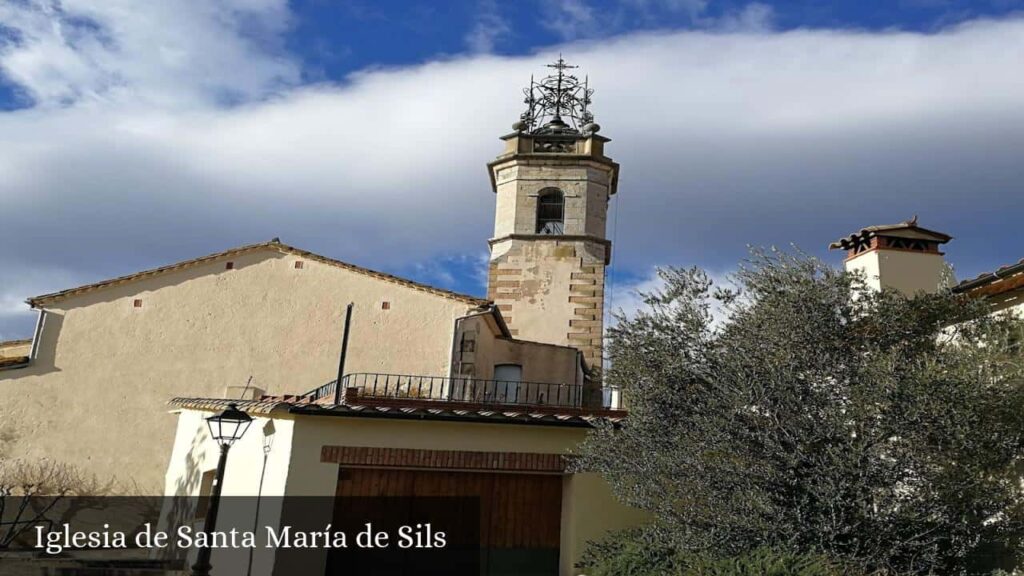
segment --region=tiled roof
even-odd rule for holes
[[[433,407],[413,406],[335,405],[307,404],[294,406],[289,412],[310,415],[389,418],[422,420],[439,420],[511,424],[581,427],[591,427],[600,420],[616,423],[624,419],[625,413],[620,416],[606,416],[563,413],[544,413],[532,412],[526,406],[521,410],[493,410],[483,406],[473,409],[452,409],[444,407],[442,402]]]
[[[1008,281],[1011,277],[1015,277],[1024,273],[1024,258],[1014,264],[1005,265],[992,272],[987,272],[961,282],[952,289],[956,292],[972,292],[984,289],[990,295],[1012,290],[1021,286],[1021,278],[1016,278],[1012,281]]]
[[[841,238],[829,245],[829,249],[848,249],[860,240],[870,238],[881,234],[902,231],[910,231],[928,238],[941,244],[951,240],[952,236],[918,226],[916,216],[911,219],[895,224],[868,226],[846,237]]]
[[[266,415],[277,410],[287,410],[292,404],[272,398],[257,400],[240,400],[213,398],[189,398],[179,397],[173,399],[168,403],[173,408],[190,409],[217,412],[227,409],[230,404],[235,404],[241,410],[251,415]]]
[[[440,402],[436,406],[412,405],[407,406],[339,405],[318,404],[296,397],[288,401],[270,397],[260,400],[245,400],[186,398],[175,398],[169,402],[173,408],[214,411],[226,409],[230,403],[235,403],[239,409],[254,415],[265,415],[278,411],[304,415],[425,420],[433,420],[576,427],[591,427],[600,420],[617,423],[625,419],[625,412],[620,411],[612,415],[593,415],[574,413],[535,412],[526,407],[521,410],[493,409],[484,406],[464,410],[462,406],[447,408]]]
[[[64,298],[89,292],[111,286],[120,285],[204,264],[215,260],[261,250],[271,250],[294,255],[408,287],[463,302],[469,305],[480,306],[487,304],[487,300],[435,287],[396,276],[372,270],[320,255],[284,244],[276,239],[267,242],[243,246],[157,268],[31,298],[26,301],[33,307],[37,307],[55,302]]]

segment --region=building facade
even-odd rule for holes
[[[367,269],[284,244],[278,238],[27,300],[39,317],[33,339],[0,344],[0,417],[6,453],[15,458],[48,458],[127,490],[160,491],[177,422],[166,411],[166,402],[173,397],[256,399],[266,396],[342,401],[342,392],[357,388],[365,397],[386,396],[514,406],[535,405],[601,411],[611,406],[594,372],[601,362],[604,268],[611,254],[604,227],[608,198],[614,192],[619,167],[602,153],[605,141],[587,111],[590,89],[567,73],[569,67],[560,61],[555,76],[530,86],[537,97],[506,141],[506,151],[489,166],[496,194],[495,224],[487,299],[448,291]],[[348,304],[352,304],[351,324],[345,319]]]
[[[252,496],[263,493],[296,497],[336,496],[335,505],[312,513],[318,526],[342,521],[348,496],[428,497],[441,496],[478,498],[481,508],[481,574],[573,575],[587,542],[644,520],[646,515],[621,505],[598,475],[571,472],[567,458],[597,420],[617,423],[626,416],[599,385],[604,304],[604,269],[611,255],[604,228],[609,195],[614,194],[619,167],[603,154],[606,141],[588,114],[589,89],[568,73],[569,67],[559,60],[554,76],[530,87],[537,98],[504,141],[506,150],[489,165],[496,201],[487,302],[455,319],[447,377],[353,372],[304,396],[266,396],[236,404],[256,419],[249,434],[233,449],[223,488],[225,495]],[[209,494],[217,461],[216,444],[210,439],[204,418],[227,407],[231,400],[181,397],[171,402],[179,421],[163,492],[171,497]],[[315,551],[296,556],[280,551],[264,551],[256,574],[291,574],[300,563],[303,572],[322,573],[332,563],[329,551]],[[290,500],[275,500],[263,511],[266,521],[288,523]],[[223,552],[213,563],[230,564],[230,552]],[[164,519],[173,525],[194,520],[187,517]]]

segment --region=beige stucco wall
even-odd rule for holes
[[[934,293],[940,288],[948,286],[952,278],[947,264],[941,254],[893,250],[881,250],[877,249],[862,253],[846,261],[845,266],[848,271],[860,271],[865,275],[868,285],[877,289],[884,287],[894,288],[909,296],[919,292]]]
[[[275,496],[284,494],[294,429],[292,419],[256,417],[244,437],[231,448],[222,494],[225,498],[220,513],[219,528],[225,530],[236,527],[240,530],[250,530],[257,519],[254,499],[234,499],[238,496],[261,496],[258,521],[260,526],[277,526],[280,522],[283,501]],[[212,413],[186,410],[180,412],[173,447],[164,478],[164,496],[200,497],[202,473],[216,471],[220,447],[210,438],[205,419]],[[202,520],[195,519],[194,500],[166,499],[159,523],[160,530],[173,532],[179,525],[190,525],[195,532],[203,528]],[[245,574],[242,568],[248,565],[247,550],[218,550],[213,552],[212,563],[222,569],[213,574]],[[262,541],[253,552],[253,566],[271,566],[275,556],[272,550],[264,548]],[[195,560],[193,553],[189,558],[189,565]],[[271,574],[257,569],[253,573]],[[232,572],[224,571],[226,567],[235,568]],[[263,528],[257,532],[262,539]]]
[[[284,477],[283,493],[292,496],[314,496],[333,495],[337,486],[338,465],[321,462],[321,448],[326,445],[452,450],[542,453],[566,453],[584,438],[586,429],[546,426],[448,422],[295,415],[275,419],[277,434],[267,469],[263,494],[271,494],[270,481],[278,491]],[[588,540],[599,538],[607,531],[637,524],[646,518],[643,514],[619,504],[600,477],[589,475],[566,475],[563,484],[561,562],[563,576],[572,576],[577,572],[571,567],[580,557]],[[208,413],[187,410],[182,412],[173,457],[167,470],[166,483],[168,491],[178,490],[180,486],[197,486],[195,466],[215,467],[213,441],[208,441],[202,420]],[[225,494],[255,494],[253,481],[262,465],[262,437],[258,434],[245,437],[232,451],[224,485]],[[305,555],[309,573],[322,572],[326,555]],[[330,521],[332,510],[324,508],[320,521],[325,525]],[[262,571],[270,562],[260,562]],[[263,425],[259,419],[252,429]]]
[[[28,368],[0,372],[0,427],[15,435],[10,456],[51,459],[76,465],[88,473],[137,482],[143,490],[159,492],[176,422],[166,411],[166,402],[174,396],[221,397],[228,386],[244,386],[251,374],[254,386],[273,394],[305,392],[335,378],[346,303],[355,302],[346,372],[383,372],[446,376],[455,319],[467,313],[466,303],[316,261],[305,260],[301,270],[293,266],[300,257],[267,249],[69,298],[49,307],[36,361]],[[225,270],[226,260],[234,261],[233,270]],[[132,306],[135,299],[143,300],[141,309]],[[390,310],[381,310],[382,301],[390,302]]]
[[[649,513],[623,505],[613,494],[609,485],[600,475],[591,473],[565,475],[563,482],[563,494],[572,494],[572,498],[563,498],[562,550],[572,550],[571,554],[562,554],[560,561],[560,572],[563,576],[576,575],[580,571],[574,568],[587,546],[588,542],[601,540],[611,531],[642,524],[651,521],[652,517]]]
[[[487,321],[486,316],[476,315],[459,321],[456,333],[456,351],[453,357],[453,373],[484,380],[493,378],[495,364],[518,364],[523,367],[522,380],[529,382],[536,382],[570,384],[582,384],[582,375],[579,371],[578,350],[570,347],[506,338],[494,333]],[[473,341],[472,350],[464,350],[461,343],[464,339]]]
[[[491,376],[495,364],[509,363],[523,365],[523,380],[530,382],[569,384],[582,384],[578,358],[579,353],[575,348],[510,339],[498,339],[494,342],[495,348],[495,355],[491,364]]]

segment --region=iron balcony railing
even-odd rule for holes
[[[343,397],[347,389],[355,388],[362,397],[382,399],[411,399],[482,404],[491,404],[593,408],[619,408],[619,396],[617,391],[609,388],[588,388],[575,384],[547,383],[518,381],[486,380],[464,377],[447,377],[370,373],[354,373],[343,376],[340,388],[333,381],[317,388],[304,395],[309,401],[329,400]]]

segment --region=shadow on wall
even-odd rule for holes
[[[205,438],[203,434],[198,433],[193,436],[188,452],[183,456],[184,462],[180,467],[177,462],[169,462],[169,468],[185,471],[176,479],[172,491],[166,491],[163,507],[158,524],[162,530],[174,530],[180,526],[190,526],[195,529],[202,527],[202,520],[199,516],[199,499],[204,472],[200,465],[205,462],[213,441]],[[160,550],[158,556],[162,558],[176,558],[182,553],[169,546],[167,550]]]
[[[31,376],[39,376],[61,371],[55,364],[57,344],[64,321],[64,315],[53,313],[46,313],[42,337],[38,346],[36,358],[27,366],[23,368],[0,371],[0,382],[5,380],[12,381]]]

